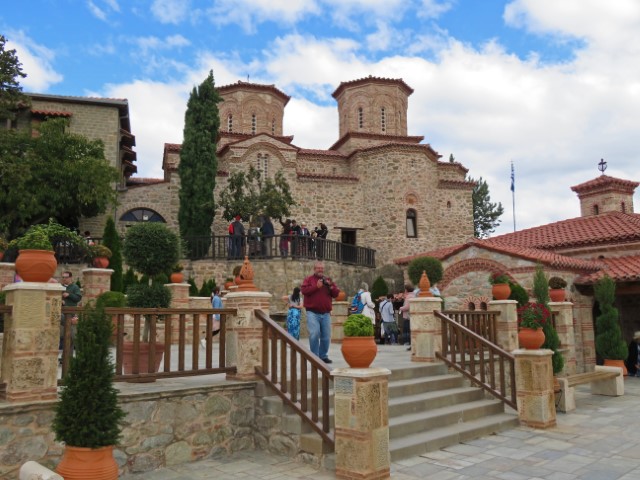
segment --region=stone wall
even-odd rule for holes
[[[120,395],[120,403],[126,413],[121,439],[114,453],[121,474],[144,472],[167,466],[193,461],[211,456],[224,456],[234,452],[254,449],[255,382],[221,382],[214,385],[202,386],[176,391],[169,390]],[[54,401],[29,404],[0,404],[0,478],[9,478],[9,472],[17,471],[21,464],[28,460],[34,460],[53,470],[59,461],[63,451],[62,445],[55,441],[51,426],[54,415]]]

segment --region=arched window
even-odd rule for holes
[[[120,217],[120,221],[127,222],[159,222],[166,223],[165,219],[161,215],[154,211],[150,209],[134,209],[130,210],[124,214]]]
[[[276,132],[276,122],[274,117],[272,120],[271,131],[273,136]]]
[[[447,201],[447,208],[450,209],[452,205],[451,206],[451,201]]]
[[[594,204],[593,207],[593,213],[594,215],[598,215],[599,213],[599,206],[596,204]]]
[[[412,238],[417,238],[417,222],[416,211],[413,209],[408,209],[406,213],[406,233],[407,237]]]
[[[381,107],[381,130],[383,133],[386,132],[386,114],[385,107]]]
[[[481,302],[480,305],[480,310],[482,311],[486,311],[488,310],[488,306],[486,302]]]
[[[258,153],[257,158],[256,166],[256,170],[259,172],[262,179],[266,179],[268,176],[268,165],[269,155],[267,154]]]
[[[363,128],[363,111],[362,107],[359,107],[358,110],[358,128],[361,129]]]
[[[622,202],[621,203],[621,211],[622,213],[626,213],[626,205],[624,201]]]
[[[227,131],[230,133],[234,132],[233,131],[233,116],[232,114],[228,114],[227,121]]]
[[[475,311],[476,307],[475,303],[473,302],[469,302],[467,308],[470,311]]]
[[[257,114],[253,113],[251,119],[251,132],[252,134],[256,134],[257,122],[256,115]]]

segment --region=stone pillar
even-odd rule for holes
[[[262,322],[255,317],[255,309],[263,310],[268,316],[271,296],[268,292],[237,291],[229,293],[225,296],[225,308],[237,308],[237,315],[227,315],[226,334],[226,366],[236,366],[237,370],[236,374],[227,374],[227,379],[240,380],[257,380],[254,367],[262,363]]]
[[[13,263],[0,262],[0,289],[9,284],[13,283],[15,271],[15,264]]]
[[[55,400],[57,396],[58,354],[61,309],[63,286],[52,283],[20,282],[8,285],[2,290],[7,293],[6,304],[12,306],[12,313],[5,315],[5,329],[4,348],[2,354],[1,375],[2,389],[0,393],[0,399],[12,402]]]
[[[518,339],[517,306],[517,301],[513,300],[493,300],[488,303],[488,311],[499,311],[500,313],[497,317],[497,342],[500,347],[508,352],[512,351],[519,348]]]
[[[433,315],[434,310],[440,311],[442,306],[442,300],[438,297],[421,297],[409,299],[410,327],[411,325],[411,360],[418,362],[436,362],[435,352],[442,350],[441,329],[441,321]]]
[[[348,368],[336,368],[330,373],[334,378],[334,390],[336,477],[348,479],[381,479],[390,477],[389,430],[388,421],[388,377],[391,373],[387,368],[352,369]]]
[[[91,300],[95,300],[103,293],[110,290],[111,275],[115,271],[111,269],[93,268],[82,269],[82,289],[83,295],[82,304],[87,305]]]
[[[164,285],[171,291],[171,301],[170,308],[189,308],[190,304],[189,293],[189,284],[181,283],[172,283]],[[178,344],[179,340],[179,315],[172,315],[172,320],[171,324],[172,328],[172,344]],[[187,329],[187,341],[192,341],[191,329]],[[157,326],[164,329],[165,322],[163,322]],[[202,327],[203,321],[201,318],[200,324]],[[164,339],[164,335],[158,337]],[[208,306],[211,306],[210,301]],[[200,338],[205,338],[201,336]]]
[[[572,375],[576,373],[576,345],[573,324],[573,304],[570,302],[549,302],[549,310],[558,312],[555,325],[560,341],[560,349],[564,359],[564,368],[558,375]]]
[[[556,411],[554,401],[553,373],[551,359],[553,352],[549,350],[532,350],[519,349],[512,351],[515,358],[515,369],[517,406],[520,424],[535,428],[548,428],[556,425]]]
[[[331,316],[331,343],[341,343],[344,337],[343,326],[348,314],[349,302],[345,301],[334,301]]]

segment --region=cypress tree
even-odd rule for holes
[[[564,358],[559,350],[560,344],[559,337],[553,323],[550,321],[544,325],[543,330],[545,337],[545,341],[541,348],[545,349],[549,349],[553,351],[552,362],[553,373],[557,374],[561,372],[564,366]],[[548,281],[544,273],[542,266],[538,264],[534,275],[533,292],[537,302],[542,304],[549,309],[549,292]]]
[[[112,217],[109,216],[105,225],[103,236],[102,244],[109,248],[112,253],[109,264],[109,267],[114,271],[111,277],[111,285],[110,290],[116,292],[124,292],[122,259],[121,246],[121,241],[116,229],[115,223]]]
[[[615,283],[610,277],[606,276],[597,282],[594,288],[594,295],[598,304],[601,313],[596,319],[596,328],[595,345],[597,353],[604,359],[611,360],[624,360],[627,356],[627,347],[623,339],[619,321],[619,313],[617,309],[614,305],[615,301]]]
[[[217,169],[217,159],[216,154],[218,129],[220,124],[218,106],[221,98],[215,87],[213,73],[211,70],[208,76],[200,86],[193,88],[187,106],[180,159],[178,170],[181,181],[179,195],[180,205],[178,215],[180,233],[185,245],[187,254],[192,259],[202,258],[208,250],[211,239],[211,226],[214,216],[214,205],[213,194]]]

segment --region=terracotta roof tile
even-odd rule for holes
[[[580,194],[585,194],[594,191],[599,191],[608,188],[620,189],[626,192],[630,191],[633,192],[640,183],[628,180],[621,179],[604,175],[602,175],[596,178],[578,185],[571,187],[571,190]]]
[[[246,82],[240,80],[233,84],[226,85],[217,87],[218,91],[223,93],[229,91],[247,89],[259,90],[264,91],[268,91],[277,95],[283,100],[285,105],[287,104],[291,97],[287,95],[277,88],[276,88],[274,84],[262,84]]]
[[[333,92],[332,96],[336,98],[340,95],[345,88],[348,87],[360,85],[364,85],[370,83],[385,83],[397,85],[400,85],[407,95],[410,95],[415,91],[410,87],[401,79],[397,79],[380,77],[376,77],[369,75],[370,76],[358,79],[345,82],[341,82],[337,89]]]
[[[308,173],[302,172],[298,172],[297,175],[298,178],[316,179],[339,180],[343,180],[357,182],[360,178],[353,176],[333,175],[325,174]]]
[[[605,266],[602,270],[587,275],[583,275],[577,278],[574,283],[579,284],[593,284],[602,278],[607,275],[617,282],[636,282],[640,281],[640,255],[630,256],[606,258],[598,260]]]
[[[502,235],[488,239],[489,244],[505,244],[523,247],[531,247],[543,249],[551,249],[581,246],[592,246],[610,243],[630,242],[640,240],[640,214],[627,214],[619,212],[610,212],[602,214],[584,217],[579,217]]]
[[[298,150],[298,154],[302,155],[325,156],[338,157],[343,158],[347,158],[344,154],[338,151],[334,150],[330,150],[310,149],[301,148]]]
[[[473,182],[462,180],[439,180],[438,185],[439,188],[458,189],[465,189],[472,190],[475,186],[477,182]]]
[[[162,178],[151,178],[135,177],[131,177],[127,179],[127,186],[132,187],[137,187],[141,186],[158,184],[167,182]]]
[[[41,110],[36,109],[32,109],[31,112],[34,115],[50,116],[69,117],[73,116],[72,112],[63,111]]]
[[[407,136],[383,134],[363,132],[355,132],[349,131],[334,143],[329,149],[334,150],[338,148],[351,139],[369,139],[382,140],[386,142],[411,143],[419,144],[424,138],[424,136]]]
[[[180,153],[181,149],[181,144],[179,144],[165,143],[164,147],[165,153]]]
[[[551,267],[561,269],[572,269],[592,271],[598,270],[602,266],[599,262],[561,255],[541,249],[521,247],[503,244],[498,244],[492,243],[487,240],[471,239],[466,243],[431,251],[394,260],[394,264],[405,265],[415,258],[425,256],[431,256],[443,260],[459,252],[472,246],[517,257],[535,262],[540,262]]]

